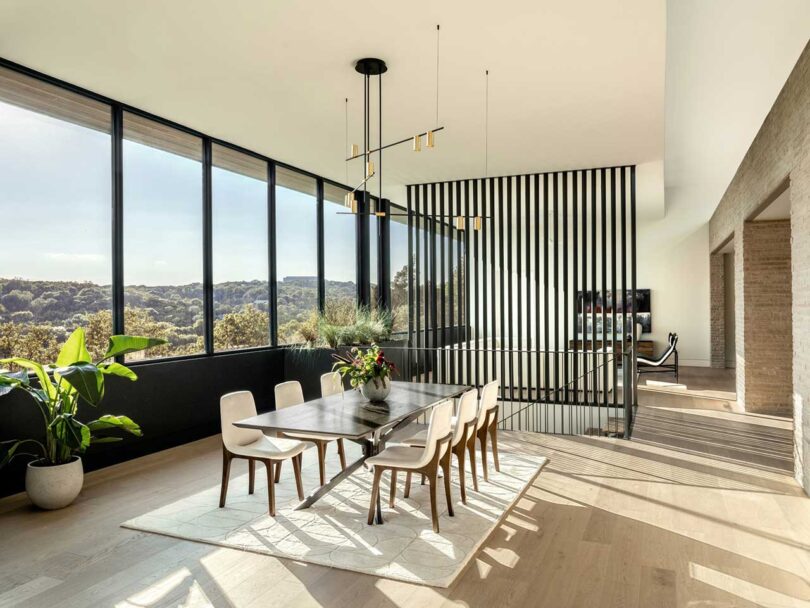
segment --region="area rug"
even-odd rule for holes
[[[257,466],[255,494],[248,495],[248,474],[237,475],[239,461],[234,461],[226,508],[218,508],[219,486],[212,487],[125,522],[123,527],[231,548],[254,552],[436,587],[449,587],[491,532],[547,463],[546,457],[505,451],[500,453],[500,472],[495,472],[490,460],[490,480],[486,482],[479,476],[479,492],[472,491],[468,475],[467,506],[461,504],[458,483],[458,471],[454,468],[451,475],[455,517],[448,517],[442,484],[438,489],[440,516],[440,533],[434,533],[431,524],[428,487],[415,478],[409,499],[403,498],[404,476],[400,474],[395,508],[387,506],[389,473],[384,474],[382,487],[384,524],[368,526],[366,520],[369,504],[372,475],[362,467],[309,509],[294,511],[298,502],[290,463],[286,462],[276,489],[277,515],[272,519],[267,512],[266,474],[262,466]],[[319,483],[314,450],[306,450],[303,471],[305,493],[314,490]],[[347,447],[349,462],[358,456],[360,451]],[[330,462],[329,476],[338,472],[334,462]],[[330,449],[329,461],[338,460]]]

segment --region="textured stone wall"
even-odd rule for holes
[[[805,466],[805,456],[810,454],[810,45],[807,45],[737,171],[710,222],[710,249],[715,250],[733,233],[735,237],[735,259],[737,359],[738,388],[742,386],[743,392],[738,391],[738,398],[744,405],[747,401],[744,378],[750,370],[745,369],[751,346],[743,343],[745,302],[741,287],[743,279],[743,244],[736,237],[742,233],[743,224],[789,180],[791,191],[791,231],[793,370],[793,403],[795,434],[796,478],[810,493],[810,466]]]
[[[744,340],[746,346],[745,409],[750,412],[787,416],[792,416],[792,362],[793,356],[792,337],[791,228],[789,219],[780,221],[746,222],[743,229],[744,289],[746,306],[743,312],[745,325]]]
[[[743,235],[742,226],[734,235],[734,265],[735,271],[734,284],[736,312],[735,317],[735,335],[736,359],[735,374],[736,394],[739,403],[745,404],[745,375],[746,371],[745,358],[745,345],[744,336],[745,322],[743,313],[745,305],[744,285],[742,267],[743,269]]]
[[[715,253],[710,256],[710,312],[711,368],[725,368],[725,287],[724,258],[723,253]]]

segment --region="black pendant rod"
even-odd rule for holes
[[[378,76],[378,141],[378,163],[377,170],[380,174],[378,178],[378,200],[377,207],[381,206],[383,201],[382,190],[382,176],[381,172],[382,168],[382,99],[382,72]]]

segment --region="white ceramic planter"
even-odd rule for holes
[[[377,377],[376,382],[372,380],[362,385],[361,392],[365,398],[372,402],[377,402],[384,401],[390,393],[391,387],[390,378],[387,377],[383,379]]]
[[[26,491],[32,502],[40,508],[50,510],[63,508],[71,504],[79,494],[83,485],[83,468],[81,458],[75,455],[72,461],[66,464],[51,466],[38,466],[42,461],[35,461],[28,464],[25,481]]]

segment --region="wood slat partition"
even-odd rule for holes
[[[616,302],[635,275],[634,174],[634,166],[623,166],[484,178],[408,186],[410,274],[412,320],[409,336],[411,377],[480,386],[494,379],[499,380],[503,428],[564,433],[615,431],[622,411],[617,389],[620,342],[615,330],[623,326]],[[474,230],[476,216],[483,217],[480,231]],[[606,344],[608,350],[592,349],[591,344]],[[462,231],[455,223],[458,217],[464,218]]]

